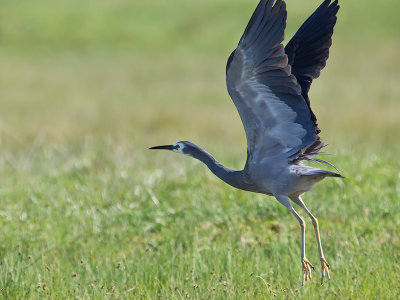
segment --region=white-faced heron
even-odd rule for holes
[[[322,272],[321,285],[326,274],[330,279],[329,267],[322,250],[317,219],[310,212],[300,197],[312,188],[312,186],[326,177],[344,177],[337,173],[304,165],[303,162],[311,160],[330,164],[313,156],[319,154],[324,144],[320,139],[316,118],[310,107],[308,93],[313,79],[318,77],[326,64],[329,54],[329,49],[339,7],[337,1],[326,0],[319,7],[305,22],[285,47],[282,44],[286,22],[286,6],[284,0],[261,0],[253,14],[237,47],[229,57],[226,70],[226,79],[228,91],[238,111],[244,126],[247,139],[247,160],[243,170],[236,170],[226,167],[217,161],[208,153],[193,143],[183,141],[170,145],[153,147],[149,149],[165,149],[188,155],[201,161],[219,178],[233,187],[244,190],[273,196],[291,211],[300,223],[302,240],[301,253],[303,280],[311,279],[311,272],[314,268],[305,256],[305,222],[292,206],[290,200],[302,207],[312,220],[318,245]]]

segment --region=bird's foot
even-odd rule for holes
[[[328,278],[329,280],[330,278],[329,269],[329,265],[323,256],[321,259],[321,270],[322,272],[321,285],[323,285],[324,278],[325,276],[325,272]]]
[[[306,282],[309,278],[311,280],[312,278],[311,273],[311,269],[314,270],[315,270],[314,266],[307,260],[309,259],[303,258],[302,263],[303,268],[302,270],[303,274],[302,279],[302,284],[304,287],[305,280]]]

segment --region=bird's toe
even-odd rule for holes
[[[321,284],[322,286],[324,281],[325,275],[325,273],[329,280],[330,279],[329,268],[330,267],[328,263],[327,262],[323,256],[321,259],[321,267],[322,275],[321,280]]]
[[[303,258],[302,262],[303,270],[302,268],[303,274],[303,279],[302,284],[304,287],[305,280],[306,282],[309,278],[310,280],[312,279],[311,270],[315,270],[314,266],[307,260],[309,259]]]

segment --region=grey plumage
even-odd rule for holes
[[[247,160],[243,170],[236,170],[226,167],[217,161],[208,153],[196,145],[186,141],[178,142],[173,145],[157,146],[149,149],[165,149],[191,156],[203,162],[219,178],[233,187],[248,191],[272,195],[295,215],[302,227],[302,247],[301,256],[303,267],[303,282],[311,277],[312,266],[305,256],[304,233],[304,221],[293,208],[289,199],[303,208],[313,221],[319,248],[322,272],[322,284],[325,273],[329,276],[328,265],[324,257],[319,237],[318,222],[309,211],[301,199],[301,195],[310,190],[312,186],[326,177],[344,177],[337,173],[304,165],[302,161],[313,160],[324,162],[313,158],[324,145],[319,136],[320,131],[317,125],[317,120],[311,109],[308,94],[312,80],[318,77],[327,60],[334,26],[336,22],[336,14],[339,8],[337,1],[326,0],[320,6],[306,21],[285,48],[282,44],[286,22],[286,3],[282,0],[261,0],[253,14],[236,49],[232,53],[227,61],[226,78],[228,91],[239,113],[245,129],[247,141]]]

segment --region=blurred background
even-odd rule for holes
[[[190,243],[196,223],[209,225],[198,228],[200,239],[208,237],[212,220],[221,220],[239,231],[245,222],[249,240],[279,225],[261,225],[266,218],[289,224],[282,234],[293,239],[293,252],[298,250],[298,224],[287,211],[264,197],[235,191],[219,182],[199,163],[172,154],[147,151],[147,147],[187,140],[200,145],[229,167],[241,168],[245,163],[246,143],[243,127],[236,110],[226,91],[225,67],[228,56],[235,47],[257,3],[253,0],[160,0],[138,1],[115,0],[79,1],[22,0],[0,2],[0,226],[4,239],[0,246],[1,286],[12,296],[25,296],[16,282],[28,287],[46,282],[48,289],[40,288],[42,294],[76,289],[79,296],[87,296],[89,283],[99,285],[115,281],[114,265],[125,259],[126,265],[137,263],[149,244],[162,249],[163,241],[176,240],[183,226],[191,227],[181,241]],[[310,96],[313,111],[317,115],[322,138],[329,145],[325,151],[336,155],[328,157],[349,180],[321,184],[310,194],[312,211],[326,219],[321,228],[335,232],[343,225],[343,239],[349,242],[347,231],[352,222],[360,222],[350,230],[365,233],[365,240],[354,242],[354,258],[362,251],[378,250],[383,242],[394,245],[384,253],[378,252],[389,261],[400,244],[395,234],[400,214],[397,200],[399,172],[398,154],[400,143],[400,42],[399,1],[345,0],[341,2],[329,60],[321,75],[312,85]],[[285,44],[321,1],[287,0],[288,18]],[[138,271],[133,280],[141,293],[161,292],[153,281]],[[91,262],[91,249],[97,249],[98,259],[103,261],[105,275],[94,280],[96,262],[80,271],[77,261]],[[332,247],[329,251],[335,262],[337,252],[345,246],[334,243],[338,236],[327,237],[325,232],[323,240]],[[69,274],[67,282],[50,281],[46,265],[57,274]],[[158,274],[165,291],[173,291],[167,276]],[[85,288],[77,286],[70,277],[75,271],[82,280]],[[150,275],[153,264],[140,266]],[[130,276],[119,275],[128,288]],[[294,272],[293,283],[300,279],[299,272]],[[323,193],[327,203],[316,202]],[[164,259],[156,255],[153,259],[161,264]],[[29,256],[37,258],[34,263],[27,263]],[[343,261],[343,274],[349,274]],[[19,247],[20,257],[16,256],[15,247]],[[246,215],[256,215],[255,219],[247,219]],[[170,228],[169,235],[164,232],[166,225]],[[310,245],[314,240],[310,230]]]
[[[227,58],[236,45],[255,5],[254,1],[119,1],[59,1],[55,4],[45,0],[33,1],[8,1],[1,3],[0,24],[1,94],[0,121],[2,140],[8,144],[14,139],[28,144],[39,139],[44,143],[61,143],[78,142],[88,136],[103,138],[108,137],[136,144],[140,148],[160,142],[173,142],[179,139],[190,139],[216,151],[230,149],[226,155],[244,156],[245,139],[242,125],[226,91],[225,82],[225,66]],[[312,106],[319,119],[323,138],[334,147],[353,147],[365,142],[371,147],[397,142],[399,124],[397,95],[399,95],[399,23],[396,16],[400,5],[396,0],[380,2],[347,0],[342,3],[334,35],[330,58],[320,78],[314,82],[311,92]],[[288,8],[287,41],[321,1],[289,1]]]

